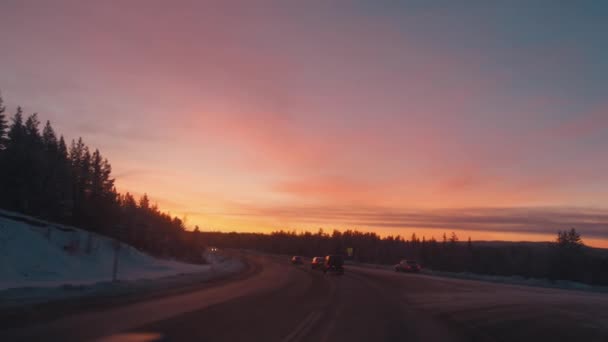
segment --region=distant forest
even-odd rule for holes
[[[3,100],[0,96],[0,208],[14,211],[44,219],[71,225],[116,238],[156,256],[173,257],[193,262],[203,262],[202,255],[203,247],[197,233],[186,231],[182,220],[160,211],[157,205],[151,203],[146,194],[137,199],[129,193],[119,194],[114,185],[111,164],[96,148],[93,152],[80,137],[67,144],[63,136],[56,133],[48,120],[42,127],[37,114],[25,116],[20,106],[9,119]]]
[[[529,278],[542,278],[554,280],[568,280],[599,285],[608,285],[608,255],[606,251],[590,248],[584,245],[580,236],[574,229],[557,233],[556,241],[551,243],[506,243],[502,244],[476,243],[470,240],[460,241],[456,234],[444,235],[441,240],[419,238],[414,233],[408,240],[400,236],[381,237],[374,233],[349,230],[343,232],[335,230],[329,234],[320,229],[317,233],[304,232],[300,233],[281,231],[270,234],[240,233],[202,232],[202,238],[209,246],[253,249],[275,254],[298,255],[312,257],[335,253],[345,255],[347,247],[353,249],[352,259],[359,262],[394,265],[401,259],[412,259],[421,263],[424,268],[452,272],[467,272],[490,275],[511,276],[517,275]]]
[[[129,193],[119,194],[114,185],[110,162],[97,150],[91,151],[81,138],[66,143],[63,136],[58,136],[48,121],[42,126],[36,113],[25,117],[20,107],[9,119],[0,96],[0,207],[40,218],[71,225],[116,238],[150,254],[162,257],[172,257],[192,262],[204,262],[202,256],[205,246],[252,249],[279,254],[311,256],[320,256],[332,253],[346,254],[346,248],[353,248],[355,261],[393,265],[403,258],[415,259],[425,267],[436,270],[508,276],[517,275],[528,277],[578,281],[590,284],[608,285],[608,254],[585,246],[575,229],[558,233],[554,243],[488,245],[460,240],[455,234],[443,235],[441,241],[421,239],[414,234],[408,240],[399,236],[381,237],[374,233],[365,233],[349,230],[342,232],[335,230],[330,234],[321,231],[300,233],[280,231],[270,234],[202,232],[197,228],[191,232],[186,230],[182,220],[163,212],[144,195],[137,199]]]

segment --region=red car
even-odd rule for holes
[[[401,260],[398,264],[394,266],[394,270],[397,272],[418,272],[421,270],[421,266],[415,261],[411,260]]]
[[[314,257],[311,262],[311,269],[319,269],[323,267],[324,263],[324,257]]]
[[[301,256],[293,256],[291,259],[291,263],[295,265],[298,265],[303,264],[303,261]]]

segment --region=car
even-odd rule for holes
[[[397,272],[420,272],[421,268],[421,267],[416,261],[412,260],[401,260],[398,264],[394,266],[394,270]]]
[[[343,257],[340,255],[327,255],[324,260],[323,268],[324,274],[328,272],[340,275],[344,274],[344,266],[343,268],[344,261]]]
[[[321,269],[324,263],[324,257],[313,257],[311,263],[311,269]]]
[[[293,256],[291,259],[291,263],[295,265],[298,265],[303,264],[303,261],[301,256]]]

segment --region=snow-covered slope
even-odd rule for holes
[[[11,212],[0,210],[0,290],[12,288],[31,287],[51,287],[68,284],[75,285],[84,285],[111,281],[114,256],[114,241],[109,238],[72,227],[49,223]],[[211,265],[196,265],[167,260],[160,260],[140,252],[132,247],[122,244],[118,254],[118,280],[132,280],[162,277],[179,274],[205,272],[211,270]]]

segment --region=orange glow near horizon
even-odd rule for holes
[[[299,222],[298,218],[278,217],[267,216],[261,217],[236,216],[223,214],[222,211],[229,209],[229,205],[224,208],[217,206],[218,202],[211,201],[187,205],[157,200],[152,194],[151,199],[160,206],[162,210],[184,219],[189,230],[197,226],[204,231],[239,232],[247,232],[268,234],[278,230],[316,233],[319,229],[323,229],[325,233],[331,233],[335,229],[343,232],[349,229],[364,232],[374,232],[383,237],[390,236],[400,236],[409,241],[413,233],[419,238],[441,240],[444,233],[448,236],[453,232],[459,237],[460,241],[466,241],[469,237],[474,241],[506,241],[553,242],[556,238],[557,230],[544,233],[518,232],[482,230],[469,230],[461,228],[453,228],[448,225],[444,228],[409,227],[405,228],[385,228],[357,225],[347,226],[339,222],[321,223]],[[608,248],[608,239],[583,236],[584,243],[589,246],[601,248]],[[206,212],[197,212],[201,207],[210,209]],[[136,196],[140,196],[144,193],[132,192]]]
[[[164,211],[187,219],[188,227],[229,231],[311,230],[355,228],[387,235],[440,237],[455,230],[461,239],[553,241],[557,231],[575,227],[589,246],[608,247],[608,134],[608,101],[600,66],[608,60],[599,43],[587,44],[586,36],[552,23],[527,22],[537,34],[520,34],[520,13],[505,15],[484,7],[488,16],[467,10],[444,11],[432,6],[409,8],[406,4],[336,6],[331,2],[306,2],[262,7],[247,1],[177,4],[163,2],[142,6],[143,1],[130,1],[117,7],[105,2],[58,2],[0,4],[6,14],[0,24],[0,39],[3,43],[0,86],[9,111],[21,104],[27,113],[37,112],[69,140],[80,137],[110,160],[118,190],[147,195]],[[518,18],[512,29],[505,29],[497,18]],[[547,38],[569,36],[567,41]]]

